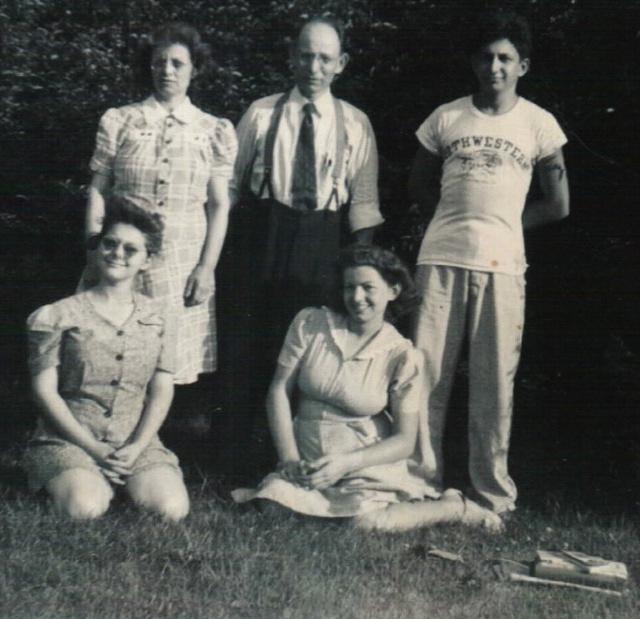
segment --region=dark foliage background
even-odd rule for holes
[[[11,448],[31,424],[34,416],[27,399],[23,330],[24,317],[35,307],[72,292],[84,259],[80,242],[87,169],[99,116],[105,109],[146,96],[136,85],[133,68],[139,40],[155,25],[174,18],[198,25],[217,62],[209,75],[193,86],[192,99],[206,110],[236,122],[251,100],[287,88],[290,82],[286,59],[288,39],[302,16],[330,12],[347,22],[350,64],[334,91],[369,114],[380,143],[382,204],[388,221],[377,239],[412,260],[424,226],[409,212],[404,188],[408,166],[416,148],[413,132],[435,105],[470,92],[474,85],[461,48],[478,15],[494,3],[447,0],[212,1],[194,0],[76,0],[3,0],[0,4],[0,31],[3,61],[0,70],[0,150],[3,162],[0,171],[1,376],[3,445]],[[555,113],[571,140],[566,153],[571,178],[572,216],[566,222],[531,235],[527,240],[529,257],[527,328],[518,385],[512,459],[520,482],[533,488],[552,485],[564,493],[579,489],[581,501],[604,502],[605,493],[637,508],[640,453],[638,414],[640,399],[640,341],[637,312],[640,285],[638,276],[638,126],[640,3],[636,0],[589,2],[582,0],[503,1],[530,17],[536,41],[531,72],[522,82],[521,93]],[[463,429],[454,417],[450,443],[454,446]],[[463,404],[463,380],[457,402]]]

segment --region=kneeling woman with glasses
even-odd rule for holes
[[[114,494],[113,487],[123,487],[137,506],[153,511],[170,520],[181,520],[189,511],[189,501],[176,456],[162,445],[157,435],[172,402],[175,365],[175,323],[162,307],[151,299],[135,292],[136,279],[148,268],[161,247],[162,225],[160,219],[125,201],[115,199],[108,205],[101,233],[95,239],[98,283],[90,289],[38,309],[28,319],[29,357],[33,393],[41,414],[36,431],[25,452],[24,464],[32,490],[46,489],[58,510],[71,517],[81,519],[98,517],[106,511]]]

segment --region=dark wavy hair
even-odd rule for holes
[[[125,198],[113,196],[107,202],[101,231],[97,239],[98,243],[115,224],[127,224],[136,228],[143,234],[147,251],[150,256],[158,254],[162,248],[164,224],[161,215],[157,213],[151,213],[139,207]]]
[[[354,244],[342,249],[338,257],[337,266],[340,288],[339,294],[336,294],[332,308],[343,314],[347,314],[342,295],[342,285],[344,273],[347,268],[365,266],[374,267],[389,286],[399,285],[400,292],[397,298],[388,304],[385,315],[385,319],[393,323],[406,314],[414,310],[421,300],[412,278],[406,266],[393,252],[374,245],[364,244]]]
[[[485,46],[501,39],[508,39],[516,49],[521,59],[530,58],[532,51],[532,36],[529,24],[523,16],[509,10],[495,10],[481,16],[466,42],[467,55],[472,56]]]
[[[153,52],[160,48],[175,44],[182,44],[189,50],[191,61],[196,72],[194,79],[207,73],[212,65],[210,46],[203,42],[197,29],[183,22],[169,22],[157,28],[148,36],[142,39],[138,51],[136,71],[136,79],[140,87],[150,90],[153,86],[151,70],[151,64]]]

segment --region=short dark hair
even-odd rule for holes
[[[481,15],[471,34],[468,38],[466,47],[468,56],[472,56],[485,46],[500,39],[508,39],[518,52],[521,59],[530,58],[532,50],[532,36],[529,24],[523,16],[508,10],[497,10]]]
[[[158,254],[162,248],[162,242],[164,223],[161,215],[157,213],[151,213],[136,205],[124,197],[112,196],[107,202],[101,231],[98,237],[98,242],[115,224],[127,224],[136,228],[143,234],[147,251],[150,256]]]
[[[158,27],[148,36],[142,39],[138,50],[137,69],[137,78],[140,86],[147,88],[152,87],[151,64],[153,53],[156,49],[175,44],[181,44],[189,50],[192,64],[198,75],[203,75],[208,71],[211,65],[211,51],[209,45],[203,42],[197,29],[183,22],[169,22]]]
[[[340,44],[341,52],[344,52],[346,43],[346,30],[343,21],[336,17],[329,15],[318,15],[307,18],[299,24],[298,28],[292,40],[292,45],[296,47],[301,33],[307,27],[316,24],[322,24],[332,28],[336,32]]]
[[[399,285],[400,291],[398,297],[389,303],[386,310],[385,318],[390,322],[395,322],[402,316],[415,309],[421,300],[408,269],[396,254],[378,246],[358,243],[349,246],[340,251],[337,264],[340,286],[340,293],[335,296],[334,309],[343,314],[347,314],[341,291],[344,272],[347,268],[365,266],[374,267],[389,286]]]

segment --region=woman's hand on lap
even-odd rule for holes
[[[353,470],[351,454],[329,454],[309,463],[312,472],[306,476],[306,485],[312,489],[323,490],[332,486],[347,474]]]
[[[135,442],[127,444],[111,453],[111,454],[107,459],[108,462],[127,470],[131,471],[132,468],[143,450],[143,446]]]
[[[209,298],[215,291],[215,277],[213,268],[207,268],[201,265],[197,265],[188,277],[185,288],[184,295],[185,307],[193,306],[201,304]]]

